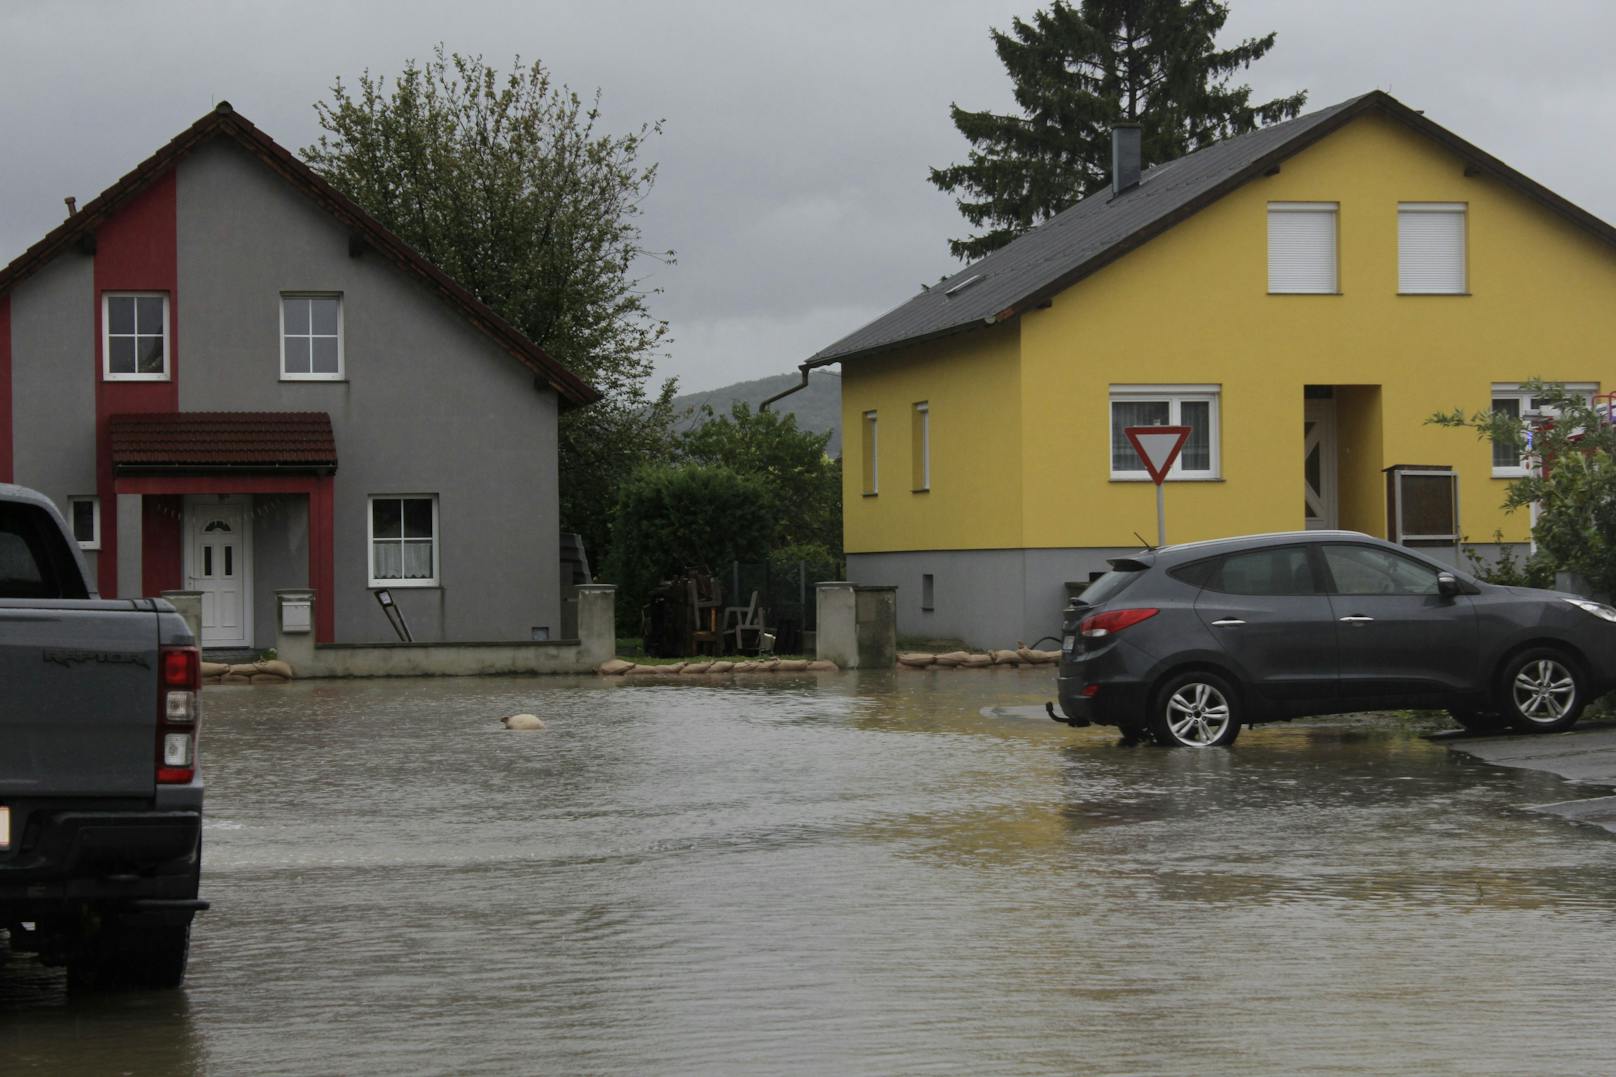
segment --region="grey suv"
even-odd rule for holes
[[[1459,723],[1475,731],[1555,732],[1572,727],[1588,702],[1616,686],[1616,609],[1571,594],[1483,584],[1406,548],[1357,533],[1317,531],[1244,537],[1160,548],[1119,559],[1066,610],[1058,688],[1066,722],[1118,726],[1129,739],[1151,738],[1160,744],[1205,747],[1231,744],[1243,725],[1315,715],[1390,708],[1446,708]]]

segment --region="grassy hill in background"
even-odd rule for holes
[[[795,415],[799,429],[817,432],[830,431],[832,435],[825,452],[833,458],[841,455],[840,375],[816,370],[807,387],[775,403],[770,410]],[[746,402],[755,412],[761,402],[799,383],[801,374],[793,372],[734,384],[717,389],[678,396],[673,400],[677,414],[676,429],[686,429],[694,425],[701,406],[708,403],[719,414],[727,414],[735,401]]]

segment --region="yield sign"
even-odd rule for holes
[[[1124,434],[1142,460],[1154,483],[1158,486],[1162,484],[1191,432],[1191,428],[1184,426],[1134,426],[1124,428]]]

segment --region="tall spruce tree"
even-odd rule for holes
[[[972,145],[967,162],[929,171],[931,183],[956,197],[961,213],[981,234],[949,241],[953,255],[974,260],[1110,183],[1110,130],[1118,121],[1141,124],[1143,165],[1148,168],[1232,135],[1297,115],[1305,102],[1306,91],[1252,105],[1249,85],[1230,85],[1230,74],[1262,57],[1275,42],[1274,32],[1219,50],[1214,42],[1228,15],[1228,5],[1214,0],[1081,0],[1077,6],[1058,0],[1036,13],[1030,23],[1015,17],[1010,33],[991,31],[995,49],[1013,82],[1020,116],[950,107],[953,123]]]

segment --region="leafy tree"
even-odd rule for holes
[[[1535,503],[1539,508],[1532,532],[1540,557],[1526,566],[1534,582],[1541,582],[1545,568],[1564,570],[1584,577],[1596,593],[1616,596],[1616,427],[1584,398],[1559,385],[1535,379],[1522,386],[1541,406],[1558,414],[1552,422],[1527,425],[1505,412],[1479,411],[1467,417],[1461,409],[1434,414],[1428,421],[1439,426],[1473,430],[1479,438],[1513,446],[1527,455],[1528,475],[1510,482],[1503,506],[1510,512]]]
[[[1228,15],[1228,5],[1214,0],[1080,0],[1077,6],[1056,0],[1029,22],[1013,18],[1011,32],[991,31],[994,47],[1013,82],[1019,116],[951,107],[951,120],[972,146],[967,162],[930,171],[930,182],[956,199],[963,216],[983,233],[949,241],[953,255],[972,260],[999,248],[1037,224],[1110,184],[1111,126],[1124,121],[1142,125],[1142,163],[1147,168],[1228,137],[1297,115],[1305,102],[1305,91],[1253,105],[1249,85],[1230,85],[1230,74],[1264,56],[1275,42],[1274,32],[1219,50],[1214,42]]]
[[[587,103],[564,85],[555,85],[542,63],[515,63],[507,76],[475,57],[447,54],[441,44],[425,64],[408,61],[388,91],[385,78],[361,74],[356,94],[337,79],[329,101],[315,104],[323,135],[302,153],[314,169],[579,376],[604,392],[603,401],[562,415],[559,450],[561,516],[597,556],[605,547],[615,489],[637,464],[666,450],[671,431],[673,382],[670,378],[654,396],[645,389],[668,327],[650,313],[640,269],[648,258],[672,262],[673,252],[648,252],[641,244],[638,207],[654,185],[656,168],[639,160],[658,124],[645,124],[623,136],[600,133],[600,91]]]
[[[683,463],[643,466],[620,486],[613,514],[612,544],[604,575],[618,584],[619,614],[636,616],[653,587],[661,580],[695,567],[715,570],[736,560],[755,561],[765,556],[772,528],[771,499],[763,479],[719,465]]]
[[[678,438],[677,451],[681,458],[698,464],[723,466],[762,482],[771,519],[770,547],[807,547],[818,551],[810,560],[839,559],[842,545],[841,466],[824,453],[831,434],[798,430],[796,417],[788,413],[752,410],[743,402],[735,402],[728,416],[717,414],[709,404],[699,409],[704,421]]]

